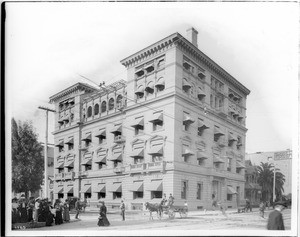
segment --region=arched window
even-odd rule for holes
[[[95,104],[94,109],[94,115],[98,115],[99,113],[99,104]]]
[[[120,105],[121,107],[122,103],[123,97],[122,95],[118,95],[117,98],[117,102],[116,100],[117,105]]]
[[[106,101],[103,101],[101,104],[101,113],[105,112],[107,108],[107,104]]]
[[[92,116],[92,108],[90,105],[87,110],[87,116],[88,118]]]
[[[114,108],[114,100],[115,99],[111,98],[109,100],[109,110],[115,109]]]

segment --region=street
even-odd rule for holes
[[[126,221],[121,221],[121,216],[116,213],[107,215],[107,216],[112,226],[106,227],[98,227],[97,222],[98,214],[89,212],[81,213],[80,220],[69,223],[65,223],[61,225],[54,225],[49,227],[21,230],[24,231],[50,231],[56,232],[60,230],[80,231],[85,230],[89,231],[92,230],[137,230],[238,230],[242,229],[251,230],[266,230],[267,220],[269,213],[273,210],[267,210],[265,213],[265,219],[260,217],[256,208],[253,212],[243,213],[237,213],[233,210],[228,212],[228,219],[218,211],[209,211],[205,214],[204,211],[191,211],[186,218],[181,218],[177,212],[174,219],[169,219],[165,214],[161,220],[158,220],[156,213],[153,213],[153,220],[149,220],[149,212],[131,213],[127,213],[126,217]],[[283,212],[284,221],[286,230],[291,230],[291,210],[286,208]],[[74,214],[71,214],[71,219],[74,220]]]

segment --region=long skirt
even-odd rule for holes
[[[57,225],[59,225],[63,223],[62,214],[62,212],[57,210],[56,212],[55,223]]]
[[[28,209],[28,217],[27,221],[30,222],[33,220],[33,211],[30,207],[30,209]]]
[[[53,214],[49,211],[46,216],[46,226],[51,226],[53,222]]]
[[[109,226],[110,224],[106,216],[107,215],[102,215],[102,219],[98,219],[98,226]]]
[[[12,214],[12,223],[19,223],[20,221],[20,214],[18,210],[17,209],[13,209]]]
[[[70,221],[70,217],[69,210],[68,208],[65,208],[63,212],[63,220],[66,221]]]
[[[20,208],[20,216],[21,214],[20,220],[21,218],[20,222],[22,223],[26,223],[28,218],[27,215],[27,209],[25,208]]]
[[[34,214],[34,219],[37,223],[38,222],[38,218],[40,210],[39,209],[35,209]]]

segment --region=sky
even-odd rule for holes
[[[39,141],[45,142],[46,112],[37,108],[43,106],[54,109],[54,105],[49,103],[49,97],[79,81],[94,86],[104,81],[108,84],[121,79],[126,79],[126,68],[119,62],[124,58],[176,32],[185,36],[187,28],[194,27],[198,32],[198,48],[217,63],[251,91],[247,98],[246,125],[247,129],[246,148],[247,153],[293,149],[292,144],[296,143],[297,130],[298,56],[298,6],[296,2],[247,2],[232,3],[212,2],[143,2],[72,2],[39,2],[35,3],[17,2],[6,3],[5,43],[6,119],[31,120],[39,136]],[[53,144],[54,114],[49,112],[49,142]],[[84,79],[81,75],[88,78],[97,84]]]

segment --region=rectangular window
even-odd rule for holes
[[[120,199],[122,196],[122,192],[113,192],[113,199]]]
[[[74,170],[74,168],[72,167],[68,167],[68,172],[73,172]]]
[[[133,199],[142,199],[144,195],[143,194],[145,193],[141,192],[134,191],[133,194]]]
[[[59,148],[59,152],[63,152],[64,151],[64,147],[62,146],[57,147]]]
[[[181,184],[181,199],[186,199],[187,197],[187,181],[182,181]]]
[[[105,198],[106,197],[106,193],[104,192],[98,192],[98,199]]]
[[[99,144],[104,144],[106,141],[106,137],[104,136],[99,136]]]
[[[85,165],[85,171],[88,171],[92,169],[92,166],[90,165]]]
[[[162,198],[162,194],[163,196],[162,191],[151,191],[151,199],[158,198]]]
[[[197,199],[200,200],[202,199],[203,185],[203,183],[197,183]]]
[[[155,121],[153,123],[153,131],[155,131],[159,130],[163,128],[163,121],[159,120]]]
[[[232,201],[232,194],[227,194],[227,201]]]
[[[68,150],[73,150],[74,148],[74,144],[68,144]]]

